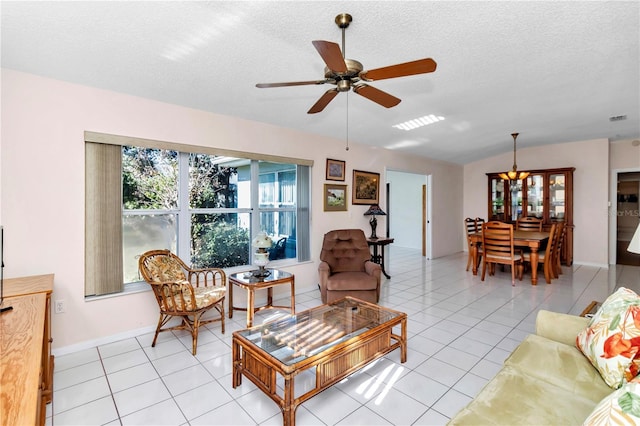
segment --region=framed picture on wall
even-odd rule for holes
[[[357,170],[353,170],[352,195],[352,204],[365,204],[363,205],[379,204],[379,186],[380,174],[376,173]]]
[[[324,211],[347,211],[347,185],[341,184],[324,184]]]
[[[326,180],[343,181],[345,180],[345,165],[346,165],[345,161],[330,159],[326,159]]]

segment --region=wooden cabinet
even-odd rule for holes
[[[565,265],[571,265],[573,261],[573,173],[576,168],[559,168],[555,169],[529,170],[530,174],[526,179],[511,183],[500,178],[498,173],[487,173],[488,179],[488,220],[496,220],[513,223],[520,217],[536,217],[543,220],[544,229],[548,230],[553,222],[564,221],[566,230],[565,240],[562,249],[561,259]]]
[[[53,274],[3,280],[5,303],[14,309],[0,314],[0,425],[44,425],[46,417],[46,404],[52,401],[53,389],[53,376],[54,358],[51,354],[51,295],[53,288]]]

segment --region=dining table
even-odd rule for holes
[[[531,281],[532,285],[537,285],[538,277],[537,270],[539,259],[538,252],[540,248],[549,238],[549,232],[530,231],[520,230],[513,230],[514,247],[521,248],[527,248],[530,250],[531,276]],[[471,247],[473,263],[473,275],[478,275],[478,248],[482,243],[482,231],[468,235],[471,241]],[[550,278],[546,276],[546,282],[550,284]]]

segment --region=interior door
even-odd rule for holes
[[[422,185],[422,256],[425,257],[427,256],[427,236],[428,228],[427,205],[427,184]]]

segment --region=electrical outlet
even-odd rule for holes
[[[55,303],[55,313],[57,314],[64,313],[65,311],[65,301],[63,300],[56,300]]]

